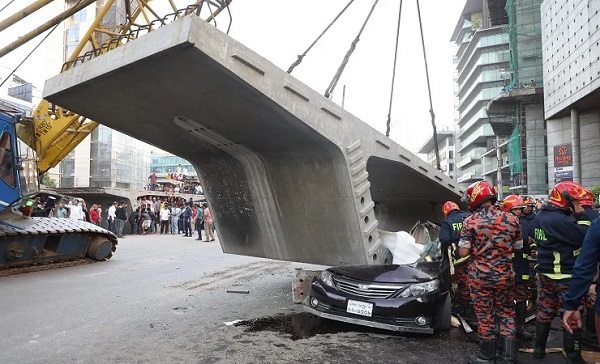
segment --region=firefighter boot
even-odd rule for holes
[[[535,335],[524,330],[526,315],[526,302],[517,302],[516,305],[515,317],[516,331],[516,336],[518,339],[531,340],[535,339]]]
[[[517,356],[518,348],[517,341],[518,340],[505,337],[504,339],[502,363],[508,364],[513,363],[517,363]]]
[[[586,364],[592,364],[589,362],[584,360],[581,355],[580,341],[581,333],[581,329],[573,329],[573,334],[572,334],[565,330],[563,330],[563,344],[565,353],[567,358],[566,363],[569,364],[573,363]]]
[[[544,359],[546,354],[546,348],[547,340],[549,335],[551,323],[544,323],[536,322],[536,334],[534,351],[533,355],[535,359]]]
[[[476,356],[471,354],[468,358],[468,364],[492,364],[496,363],[495,350],[496,352],[496,340],[481,340],[480,347],[480,353]]]

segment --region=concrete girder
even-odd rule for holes
[[[47,81],[43,95],[49,100],[122,132],[159,147],[190,161],[196,169],[215,218],[223,252],[320,264],[380,264],[389,262],[389,253],[381,244],[377,227],[391,230],[408,229],[419,219],[441,220],[441,204],[447,200],[457,201],[462,191],[457,183],[357,118],[246,47],[192,14],[112,51],[82,63]]]

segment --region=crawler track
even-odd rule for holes
[[[4,277],[8,276],[21,274],[26,273],[43,271],[56,269],[61,268],[79,266],[99,262],[99,261],[89,258],[82,258],[74,260],[68,261],[54,262],[43,264],[37,264],[29,266],[19,267],[14,267],[4,268],[0,269],[0,277]]]

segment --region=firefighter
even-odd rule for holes
[[[524,208],[520,220],[522,233],[524,244],[528,244],[529,253],[528,260],[530,277],[528,281],[529,287],[530,302],[534,304],[537,302],[537,278],[535,267],[537,263],[537,247],[534,239],[533,238],[533,221],[536,215],[536,204],[535,199],[529,196],[524,196]]]
[[[467,282],[468,274],[468,256],[464,257],[459,257],[457,247],[460,237],[460,232],[462,228],[463,220],[471,214],[460,210],[459,206],[454,201],[448,201],[443,204],[442,210],[445,219],[442,223],[439,235],[439,239],[442,246],[442,251],[447,252],[448,248],[451,248],[451,252],[453,263],[455,277],[457,285],[457,293],[455,296],[456,300],[454,303],[460,313],[468,316],[470,304],[470,294]],[[444,254],[445,258],[448,255]]]
[[[565,310],[562,320],[562,324],[565,329],[573,334],[573,328],[582,329],[581,313],[578,309],[582,297],[588,292],[588,288],[593,285],[598,281],[597,268],[600,261],[600,218],[592,222],[591,226],[588,230],[583,243],[580,256],[577,260],[573,268],[573,273],[568,291],[564,296],[564,302],[563,307]],[[592,312],[588,312],[588,316],[594,316],[596,328],[596,332],[600,332],[600,300],[595,300],[594,309],[596,315],[592,315]],[[597,338],[600,346],[600,334]]]
[[[512,255],[514,249],[522,249],[522,239],[519,221],[516,216],[505,212],[494,204],[497,200],[496,192],[493,186],[484,181],[472,183],[467,189],[465,197],[473,214],[464,220],[459,243],[459,254],[464,257],[470,254],[469,273],[468,283],[470,287],[472,301],[478,321],[478,332],[481,348],[478,356],[469,356],[468,363],[494,363],[496,355],[495,319],[497,318],[499,339],[503,339],[503,359],[505,363],[516,363],[517,345],[515,337],[514,283],[515,275],[513,270]]]
[[[592,192],[586,189],[585,190],[585,196],[580,200],[580,204],[585,212],[585,214],[590,222],[594,220],[598,217],[600,216],[600,211],[597,210],[593,208],[594,200],[594,196]]]
[[[537,260],[537,270],[539,282],[536,325],[536,336],[534,352],[534,358],[539,359],[545,358],[545,350],[552,320],[559,314],[562,316],[563,295],[568,291],[574,264],[579,253],[587,230],[590,224],[579,202],[585,195],[584,188],[575,182],[566,181],[557,183],[551,190],[548,203],[537,214],[533,222],[533,232],[538,251]],[[585,363],[581,356],[579,341],[581,330],[575,328],[572,333],[563,330],[563,344],[568,363]]]
[[[525,320],[526,316],[527,300],[530,299],[529,294],[529,278],[530,280],[528,256],[530,252],[529,245],[524,237],[523,245],[523,249],[513,251],[513,269],[515,273],[515,283],[514,298],[516,303],[515,312],[516,338],[521,339],[532,340],[534,335],[524,330]],[[522,222],[522,212],[525,208],[525,204],[522,197],[515,195],[509,195],[503,200],[502,207],[504,211],[511,213],[518,217],[521,225],[522,236],[526,237]]]

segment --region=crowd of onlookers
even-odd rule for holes
[[[160,198],[147,196],[137,200],[138,207],[132,213],[128,220],[131,225],[133,234],[179,234],[183,233],[185,237],[192,237],[194,231],[197,232],[197,240],[202,240],[202,230],[206,231],[204,241],[214,241],[214,221],[211,213],[206,203],[194,202],[193,199],[188,200],[178,197],[164,197]],[[109,218],[112,217],[109,210]]]
[[[137,199],[137,204],[132,213],[128,215],[128,204],[123,201],[113,203],[107,210],[106,219],[107,229],[116,234],[119,239],[125,237],[124,231],[128,231],[132,234],[182,234],[186,237],[193,237],[193,232],[197,232],[197,240],[202,240],[204,230],[204,241],[213,241],[215,233],[214,220],[207,204],[179,197],[166,197],[146,196]],[[33,209],[32,216],[68,218],[76,220],[86,221],[98,225],[102,225],[102,207],[98,204],[94,204],[88,209],[83,199],[76,198],[66,203],[61,201],[57,207],[53,196],[44,197],[39,195],[33,202]]]

